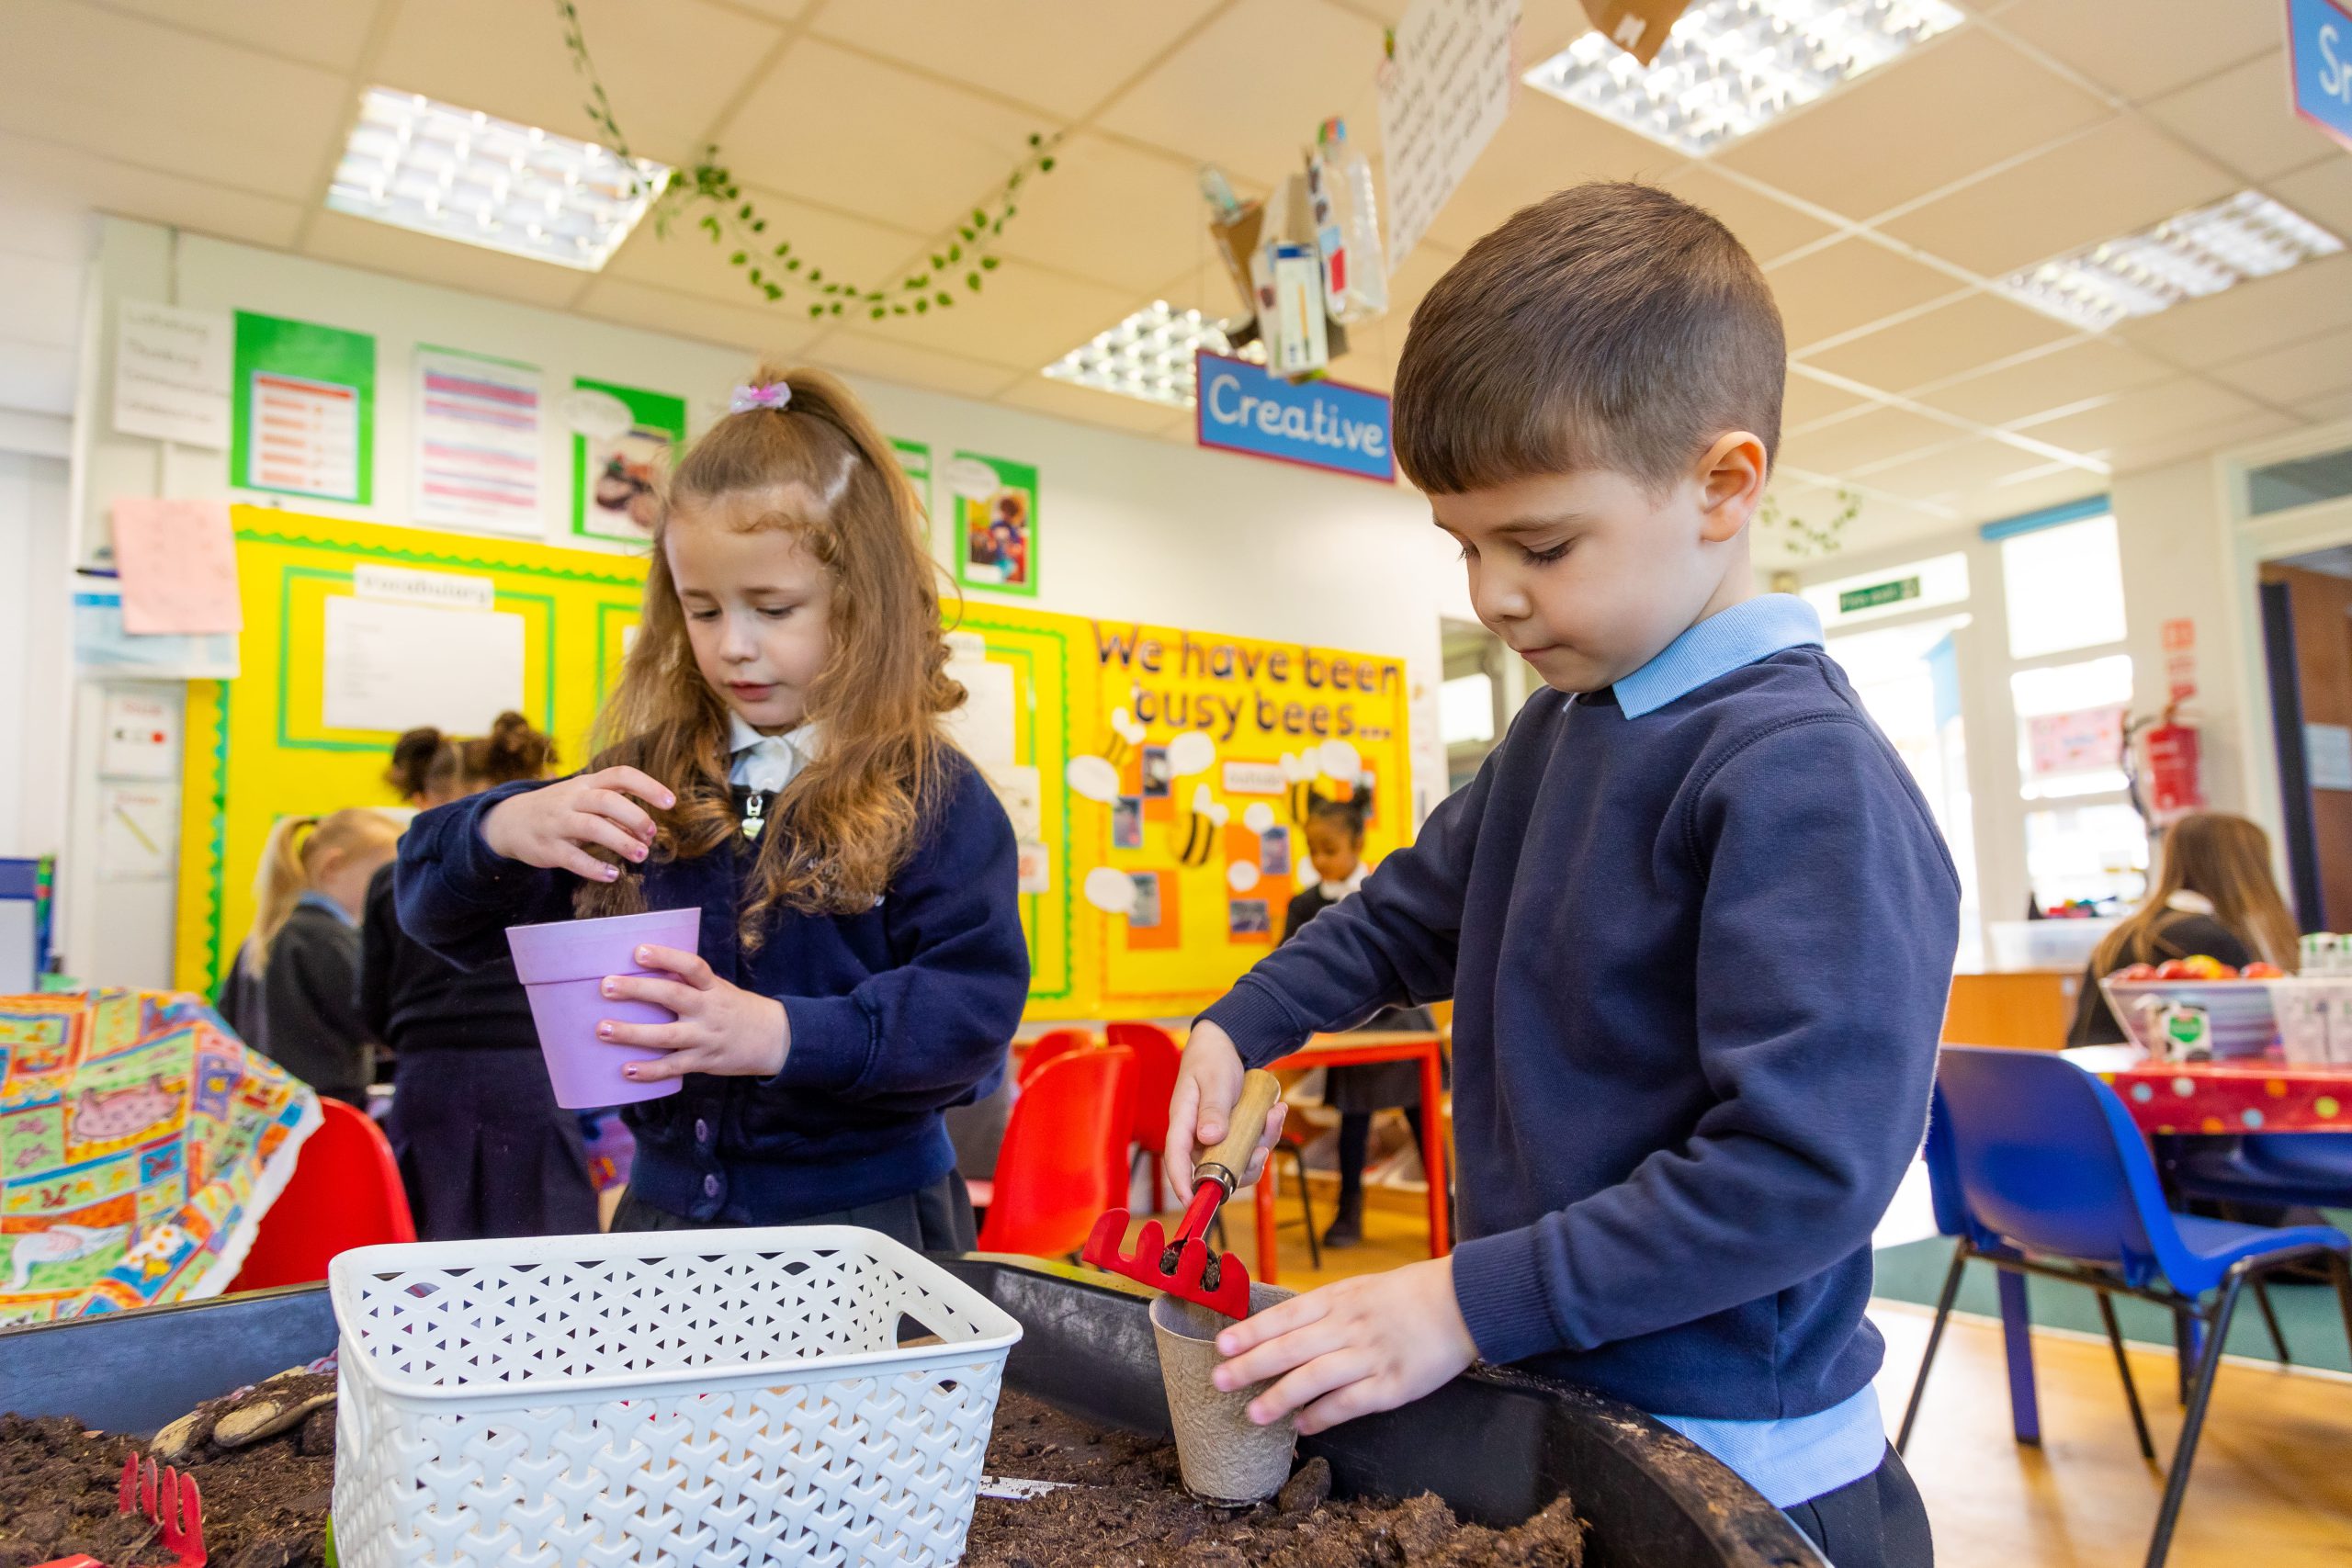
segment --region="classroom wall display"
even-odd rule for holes
[[[371,335],[240,310],[235,316],[231,483],[243,489],[365,505],[373,504],[373,456],[377,346]]]
[[[1039,571],[1038,474],[1033,466],[958,450],[944,471],[958,533],[956,570],[958,582],[967,587],[1032,597],[1036,595]]]
[[[540,371],[534,366],[419,344],[413,355],[415,397],[413,517],[419,524],[535,537],[542,535],[542,398]]]
[[[280,814],[401,804],[382,776],[397,730],[422,717],[416,701],[504,705],[511,694],[527,718],[555,738],[565,764],[582,762],[593,717],[617,677],[626,640],[639,618],[645,566],[633,558],[513,541],[354,523],[243,505],[232,510],[245,630],[240,640],[243,671],[236,680],[190,682],[184,725],[175,984],[209,995],[251,919],[253,872],[268,829]],[[476,694],[448,678],[447,660],[423,653],[436,637],[383,638],[382,618],[433,616],[436,635],[462,616],[482,644],[515,645],[511,670]],[[372,642],[353,663],[348,616]],[[481,718],[473,710],[444,717]]]
[[[684,398],[579,377],[565,409],[574,433],[572,530],[577,536],[637,543],[649,542],[654,526],[660,482],[685,443],[687,410]]]
[[[933,502],[932,449],[928,443],[892,437],[890,443],[905,474],[913,487],[922,508],[926,544],[933,538],[934,526],[933,516]]]

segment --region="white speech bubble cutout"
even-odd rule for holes
[[[636,422],[628,405],[616,396],[599,390],[582,388],[565,393],[558,402],[565,427],[590,439],[609,440],[626,434]]]
[[[1318,760],[1322,773],[1336,780],[1353,784],[1361,774],[1362,765],[1360,753],[1355,746],[1344,740],[1334,740],[1326,743],[1319,750]]]
[[[1089,904],[1104,913],[1123,917],[1132,912],[1137,894],[1132,874],[1109,867],[1097,867],[1088,873],[1083,884],[1083,895]]]
[[[1275,820],[1273,810],[1269,804],[1261,801],[1250,804],[1245,810],[1243,818],[1244,825],[1251,831],[1261,835],[1272,829]]]
[[[1228,885],[1235,894],[1248,894],[1257,887],[1261,878],[1260,868],[1254,863],[1245,860],[1229,863],[1227,874]]]
[[[1172,776],[1182,778],[1204,773],[1216,763],[1217,754],[1216,743],[1205,732],[1195,730],[1178,735],[1169,742],[1168,758]]]
[[[1105,804],[1111,803],[1119,795],[1120,777],[1117,768],[1100,756],[1087,755],[1070,759],[1066,768],[1065,778],[1069,788],[1083,798]]]
[[[964,499],[984,502],[1000,489],[1001,482],[996,471],[987,463],[976,458],[960,457],[948,461],[942,468],[942,478],[952,494]]]

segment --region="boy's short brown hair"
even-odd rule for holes
[[[1785,372],[1785,344],[1779,311],[1758,264],[1717,218],[1662,190],[1635,183],[1596,182],[1571,187],[1523,209],[1475,244],[1415,310],[1394,389],[1395,451],[1406,473],[1425,493],[1453,494],[1538,474],[1605,468],[1634,476],[1655,491],[1669,486],[1708,443],[1728,430],[1752,431],[1777,456]]]

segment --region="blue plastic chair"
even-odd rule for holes
[[[2352,1133],[2246,1134],[2233,1139],[2181,1139],[2164,1161],[2165,1173],[2178,1194],[2231,1205],[2352,1208]]]
[[[2326,1226],[2269,1228],[2173,1213],[2166,1209],[2154,1160],[2120,1101],[2106,1084],[2055,1055],[1949,1045],[1939,1055],[1928,1166],[1957,1196],[1957,1210],[1939,1193],[1939,1217],[1956,1220],[1960,1232],[1921,1367],[1894,1446],[1905,1449],[1967,1261],[1975,1257],[2009,1274],[2039,1275],[2085,1285],[2097,1292],[2143,1455],[2154,1456],[2109,1297],[2119,1292],[2152,1302],[2172,1312],[2188,1346],[2203,1332],[2179,1439],[2146,1558],[2147,1568],[2160,1568],[2168,1551],[2232,1317],[2248,1280],[2284,1265],[2317,1259],[2329,1269],[2352,1337],[2352,1238]]]

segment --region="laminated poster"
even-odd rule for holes
[[[371,506],[377,346],[372,336],[321,325],[241,311],[235,315],[234,412],[231,456],[232,483],[244,489]]]
[[[640,544],[650,542],[656,519],[660,482],[685,443],[686,404],[684,398],[581,378],[567,405],[574,433],[572,531],[577,536]]]
[[[957,581],[963,586],[1031,597],[1036,595],[1039,568],[1038,541],[1037,470],[1033,466],[958,451],[944,471],[958,531]]]
[[[425,525],[537,537],[543,533],[541,512],[543,440],[541,377],[536,367],[422,344],[414,352],[415,522]]]

